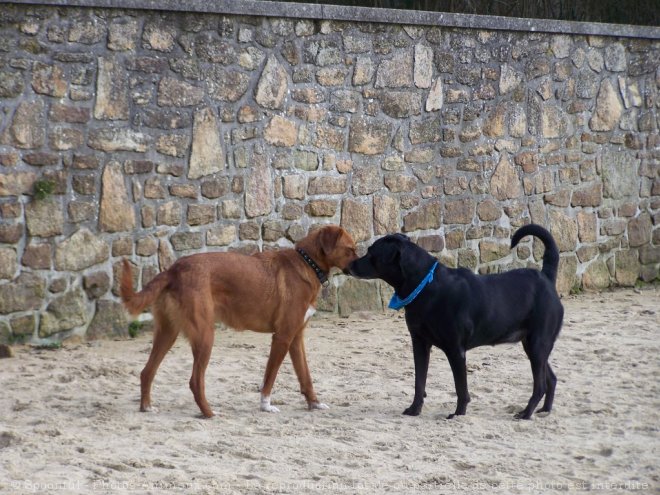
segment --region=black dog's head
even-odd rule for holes
[[[394,234],[388,235],[378,240],[371,245],[364,256],[352,262],[348,268],[348,272],[353,276],[364,279],[381,279],[393,286],[399,286],[405,277],[401,262],[403,253],[417,246],[411,242],[409,238],[402,234]]]

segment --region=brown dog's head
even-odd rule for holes
[[[314,231],[295,245],[305,250],[324,271],[329,271],[331,267],[336,267],[347,273],[348,267],[350,263],[358,258],[355,242],[347,231],[340,227],[335,225],[324,226]]]

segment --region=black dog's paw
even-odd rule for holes
[[[416,406],[418,405],[413,404],[405,410],[403,411],[403,415],[414,416],[416,416],[420,415],[422,409],[422,405]]]
[[[522,410],[514,415],[514,419],[519,420],[531,420],[531,418],[532,414],[527,412],[526,410]]]

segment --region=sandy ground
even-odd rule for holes
[[[16,349],[16,357],[0,361],[0,493],[415,493],[560,493],[589,490],[600,493],[643,492],[660,494],[660,289],[578,295],[564,299],[567,318],[551,359],[559,380],[553,414],[528,421],[514,421],[513,414],[525,405],[531,392],[531,371],[520,344],[481,348],[468,352],[469,382],[472,399],[467,416],[446,421],[456,404],[451,372],[442,352],[432,353],[427,400],[421,416],[413,418],[400,415],[413,397],[413,364],[409,338],[401,313],[357,314],[347,319],[315,315],[307,331],[308,356],[319,397],[332,407],[326,411],[307,412],[288,358],[277,379],[273,400],[280,414],[260,413],[258,391],[270,343],[269,335],[219,330],[207,378],[207,395],[218,416],[208,421],[201,418],[187,386],[192,358],[187,342],[181,338],[166,358],[156,378],[153,397],[159,413],[138,413],[139,374],[150,349],[150,335],[127,341],[66,344],[59,350]]]

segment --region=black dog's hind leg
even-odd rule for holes
[[[451,419],[458,415],[465,415],[467,406],[471,399],[468,391],[467,376],[465,351],[459,348],[451,351],[445,351],[453,374],[457,396],[457,405],[455,413],[449,415],[446,419]]]
[[[552,409],[555,391],[557,379],[548,362],[546,365],[546,385],[547,389],[546,391],[544,404],[542,408],[536,412],[550,412]]]
[[[421,413],[422,408],[426,394],[425,389],[427,379],[430,356],[431,345],[420,338],[421,337],[412,336],[415,371],[415,392],[412,404],[402,413],[405,415],[416,416]]]
[[[523,340],[523,347],[530,360],[533,377],[533,392],[526,408],[515,415],[516,419],[530,419],[537,405],[546,393],[548,383],[547,372],[549,367],[548,362],[549,352],[546,351],[542,343],[532,337]],[[550,403],[553,403],[551,398]]]

